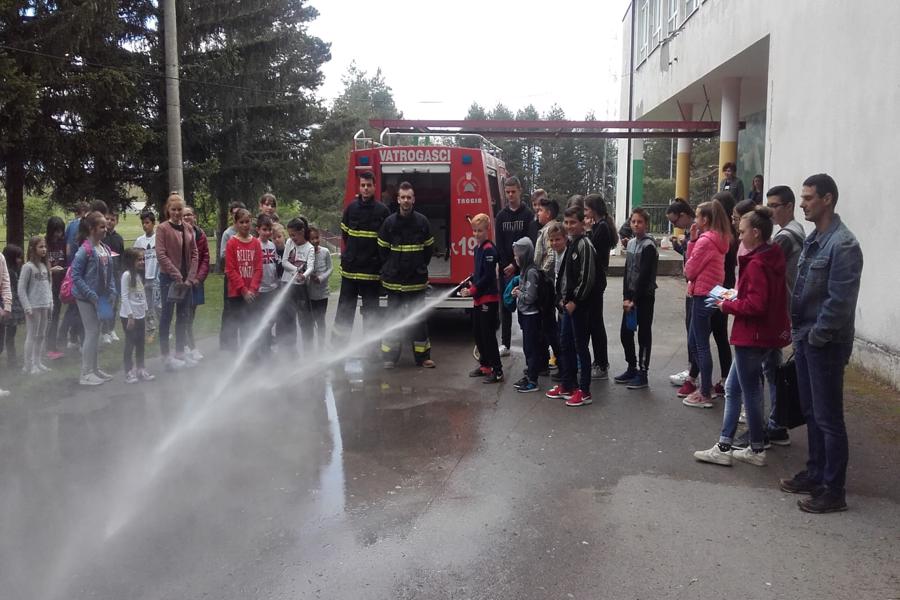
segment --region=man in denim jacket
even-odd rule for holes
[[[800,205],[807,219],[817,227],[806,239],[799,261],[797,278],[791,300],[791,320],[800,400],[807,422],[809,454],[806,469],[790,479],[781,479],[781,489],[790,493],[810,494],[810,498],[797,502],[804,512],[821,513],[846,510],[845,486],[848,457],[848,442],[843,413],[843,375],[853,347],[855,312],[863,263],[863,257],[858,241],[835,212],[839,192],[834,181],[827,173],[809,176],[804,182]]]

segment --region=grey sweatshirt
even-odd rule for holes
[[[534,247],[529,237],[523,237],[513,243],[513,252],[519,266],[520,274],[519,288],[520,293],[517,299],[517,311],[521,314],[526,315],[537,314],[539,310],[539,293],[540,275],[533,259]]]
[[[17,291],[22,308],[26,311],[34,309],[52,308],[53,304],[52,290],[49,270],[44,263],[36,264],[32,261],[28,261],[22,266]]]

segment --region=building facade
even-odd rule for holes
[[[756,172],[765,176],[765,188],[780,184],[789,185],[798,197],[797,218],[811,230],[798,206],[802,181],[811,174],[825,172],[835,178],[840,192],[837,211],[859,240],[866,259],[856,317],[857,341],[853,360],[900,387],[900,252],[900,199],[894,197],[900,142],[900,41],[900,3],[889,0],[861,0],[853,3],[811,0],[635,0],[628,5],[623,21],[622,119],[663,120],[712,120],[721,122],[719,165],[734,160],[747,191]],[[640,196],[642,143],[622,141],[619,154],[620,182],[630,173],[629,185],[619,185],[616,212],[620,219]],[[690,140],[680,139],[678,147],[677,193],[684,195],[689,177]],[[739,121],[749,125],[739,133]]]

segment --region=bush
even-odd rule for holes
[[[49,199],[45,197],[31,196],[26,196],[24,203],[24,230],[26,242],[27,243],[28,238],[34,235],[41,235],[45,234],[48,219],[55,214],[53,206]]]

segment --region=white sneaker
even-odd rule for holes
[[[756,466],[766,466],[766,458],[765,449],[761,452],[753,452],[748,446],[747,448],[735,449],[732,453],[733,459]]]
[[[53,370],[42,363],[38,363],[36,366],[37,369],[42,372],[49,372]]]
[[[110,335],[111,334],[102,334],[100,339],[101,343],[106,344],[110,344],[112,343],[112,339]]]
[[[81,346],[82,345],[69,341],[71,342],[67,342],[66,347],[67,349],[72,350],[79,350],[80,352]]]
[[[693,454],[694,458],[699,461],[726,466],[732,466],[732,457],[735,451],[724,452],[720,450],[718,444],[714,444],[714,446],[707,450],[699,451],[695,451]]]
[[[136,384],[139,380],[137,374],[135,370],[131,370],[126,374],[125,381],[126,384]]]
[[[671,384],[676,387],[681,387],[689,376],[689,370],[685,370],[676,374],[670,375],[669,379]]]
[[[85,386],[95,386],[102,385],[105,381],[93,373],[89,373],[86,375],[82,375],[79,381],[79,384]]]
[[[109,338],[110,336],[111,340],[115,342],[120,341],[120,339],[117,335],[115,331],[114,330],[109,333]]]
[[[204,359],[204,356],[196,347],[189,352],[190,355],[194,360],[198,362]]]
[[[164,358],[163,362],[164,368],[168,371],[173,371],[182,369],[186,366],[185,362],[179,359],[172,356]]]
[[[99,369],[95,369],[95,374],[101,379],[105,381],[109,381],[115,378],[114,377],[114,376],[103,371]]]
[[[11,392],[8,390],[0,389],[0,397],[6,397],[10,396]]]
[[[181,360],[187,368],[191,368],[195,367],[199,365],[199,361],[195,360],[192,356],[190,352],[186,352],[180,357],[176,357],[176,359]]]
[[[505,345],[501,345],[499,348],[499,355],[502,357],[506,357],[510,356],[510,349]]]
[[[155,376],[147,371],[146,369],[142,369],[137,372],[137,374],[141,381],[151,381],[155,379]]]

